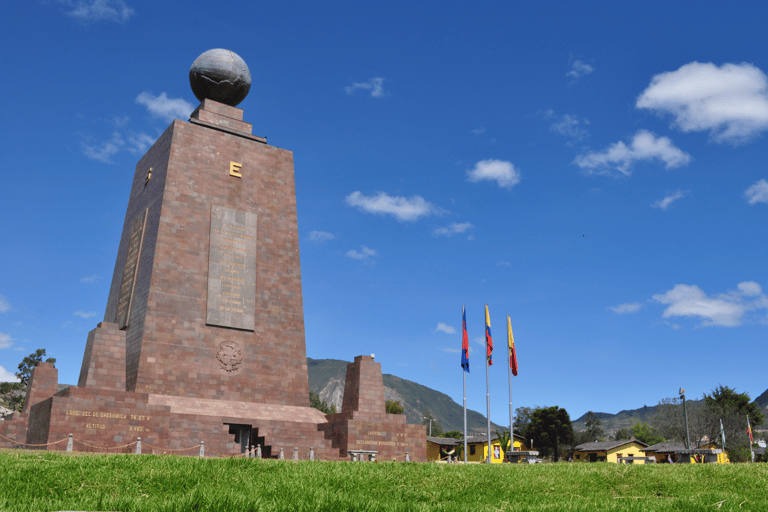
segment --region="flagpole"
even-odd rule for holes
[[[488,347],[488,337],[487,328],[488,324],[487,319],[488,311],[487,304],[485,305],[486,319],[485,329],[486,333],[486,355],[485,359],[486,377],[486,386],[487,394],[486,392],[487,410],[487,433],[488,453],[486,462],[490,464],[491,462],[491,449],[492,451],[490,428],[491,421],[490,420],[490,403],[489,384],[488,353],[487,355]]]
[[[751,457],[751,462],[753,463],[755,462],[755,458],[754,449],[752,445],[753,441],[753,437],[749,420],[749,416],[747,413],[748,432],[749,438],[749,442]]]
[[[466,389],[466,372],[462,368],[463,382],[463,401],[464,423],[464,463],[467,464],[467,412]]]
[[[510,451],[514,451],[513,424],[513,414],[512,391],[512,378],[511,365],[512,355],[511,348],[508,341],[508,349],[509,363],[507,366],[508,371],[509,387],[509,409],[510,431]],[[509,315],[507,315],[508,323],[509,327],[511,321]]]
[[[490,422],[490,405],[489,382],[488,359],[486,355],[486,365],[485,363],[486,371],[486,387],[487,391],[486,395],[487,407],[487,430],[488,452],[486,462],[491,464],[491,445]]]
[[[466,327],[466,317],[465,306],[462,306],[462,364],[463,386],[463,402],[464,424],[464,463],[467,464],[467,413],[466,390],[466,373],[469,372],[469,365],[468,356],[469,348],[468,335]]]

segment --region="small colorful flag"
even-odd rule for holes
[[[748,426],[748,432],[747,430],[750,440],[750,445],[754,442],[753,439],[753,435],[751,427],[748,416],[747,418]]]
[[[492,357],[493,345],[491,333],[491,329],[489,313],[488,308],[486,303],[485,308],[485,327],[486,335],[487,355],[487,359],[488,365],[493,365]]]
[[[468,372],[470,371],[469,367],[468,354],[469,347],[468,336],[466,325],[466,317],[465,308],[463,305],[462,336],[462,349],[461,364],[464,371]]]
[[[518,376],[518,368],[515,349],[514,342],[513,334],[511,326],[511,320],[508,314],[508,345],[509,349],[510,365],[511,371],[514,376]]]

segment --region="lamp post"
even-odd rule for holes
[[[431,438],[431,427],[433,418],[424,416],[426,417],[424,417],[425,420],[429,420],[429,435]]]
[[[691,446],[690,442],[690,438],[688,422],[687,409],[685,399],[685,389],[681,387],[679,391],[680,397],[683,402],[685,421],[686,428],[687,442],[686,448],[690,450]]]

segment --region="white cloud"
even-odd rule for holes
[[[65,5],[72,10],[66,11],[67,15],[82,22],[112,21],[120,23],[124,23],[133,15],[135,11],[121,0],[59,0],[59,2]]]
[[[375,250],[371,249],[364,245],[361,245],[361,251],[359,252],[353,249],[348,251],[345,256],[359,260],[367,260],[372,257],[377,255],[377,252]]]
[[[12,339],[10,335],[0,332],[0,348],[10,348],[12,344],[12,342],[11,344]]]
[[[479,128],[471,130],[471,133],[478,135],[485,133],[485,131],[486,131],[484,127],[480,127],[482,128]]]
[[[684,197],[686,193],[680,190],[678,190],[674,195],[667,196],[662,199],[655,201],[651,206],[658,209],[666,210],[670,207],[673,202],[679,199]]]
[[[0,382],[20,382],[20,379],[17,377],[12,373],[6,370],[4,367],[0,366]]]
[[[553,121],[549,128],[551,132],[569,137],[577,141],[580,141],[589,136],[589,132],[582,126],[590,124],[586,118],[581,120],[576,115],[565,114],[559,118],[555,116],[554,111],[548,110],[545,114],[545,118]],[[572,145],[571,141],[568,145]]]
[[[127,148],[131,153],[138,154],[143,154],[155,143],[155,138],[145,133],[141,132],[135,133],[133,132],[128,135]]]
[[[6,312],[10,310],[10,304],[6,301],[2,295],[0,295],[0,312]]]
[[[521,179],[521,175],[511,162],[499,160],[490,159],[479,161],[472,170],[467,172],[468,181],[472,182],[487,181],[496,181],[500,187],[510,188],[519,183]]]
[[[379,192],[376,196],[364,197],[360,191],[356,191],[345,198],[345,202],[351,206],[355,206],[362,211],[377,214],[389,214],[394,216],[401,221],[414,221],[421,217],[435,214],[439,215],[445,211],[431,204],[419,196],[411,196],[410,198],[391,196],[383,192]]]
[[[436,331],[443,332],[447,334],[453,334],[456,332],[455,328],[444,323],[438,323],[438,325],[436,329]]]
[[[668,137],[657,137],[652,133],[646,130],[640,130],[634,136],[629,146],[622,141],[613,144],[603,151],[599,152],[590,152],[577,156],[573,163],[579,166],[586,174],[595,175],[616,175],[616,171],[623,176],[631,176],[634,162],[652,160],[661,160],[667,169],[679,167],[687,164],[691,161],[692,157],[675,146]]]
[[[81,143],[82,150],[86,157],[105,163],[114,163],[111,158],[120,151],[125,144],[125,142],[121,134],[117,132],[113,132],[111,139],[100,144],[96,145],[92,145],[85,141]]]
[[[129,123],[130,119],[128,116],[117,116],[110,122],[117,128],[124,128]]]
[[[97,274],[92,276],[90,276],[82,278],[81,279],[80,281],[84,283],[93,283],[97,282],[98,278]]]
[[[732,327],[741,325],[743,316],[749,311],[760,309],[768,309],[768,297],[762,291],[760,285],[754,282],[742,282],[737,285],[737,290],[710,297],[697,286],[678,284],[664,294],[657,294],[652,297],[655,301],[668,306],[663,313],[663,318],[678,316],[698,317],[702,319],[702,326],[715,326]]]
[[[609,306],[608,310],[609,309],[613,311],[618,314],[624,314],[637,312],[641,307],[640,303],[634,302],[636,303],[627,303],[621,304],[617,306]]]
[[[511,263],[509,262],[504,261],[500,261],[496,263],[498,267],[499,266],[507,266],[505,267],[511,266]]]
[[[461,351],[461,349],[451,348],[445,348],[444,350],[447,352],[456,353],[460,353]]]
[[[383,83],[385,79],[382,77],[375,77],[377,78],[372,78],[367,82],[355,82],[350,86],[345,87],[345,91],[350,95],[354,93],[355,91],[360,89],[365,90],[369,90],[372,97],[377,98],[381,98],[387,94],[383,88]]]
[[[336,237],[333,234],[321,231],[311,231],[309,235],[309,240],[317,242],[323,242],[332,240]]]
[[[194,110],[194,106],[185,100],[180,98],[168,98],[167,94],[163,91],[159,96],[154,96],[150,93],[145,91],[140,94],[136,99],[136,103],[146,106],[148,111],[153,117],[158,118],[166,122],[170,122],[177,118],[184,120],[188,118]]]
[[[78,311],[74,312],[74,315],[77,316],[84,318],[89,318],[95,316],[96,316],[97,312],[89,312]]]
[[[744,195],[750,205],[753,205],[757,203],[768,203],[768,181],[761,179],[745,190]]]
[[[718,67],[711,63],[692,62],[681,67],[677,71],[662,73],[653,77],[650,84],[639,97],[636,103],[637,107],[670,114],[674,117],[673,125],[685,132],[696,131],[709,131],[712,138],[718,142],[728,141],[734,143],[747,140],[768,128],[768,80],[763,72],[752,64],[728,64]]]
[[[448,226],[435,229],[432,234],[434,237],[441,236],[445,236],[449,237],[459,233],[464,233],[468,229],[474,227],[471,223],[467,222],[463,223],[452,223]]]
[[[574,81],[581,77],[592,73],[594,70],[593,66],[585,63],[578,59],[572,62],[571,70],[565,75],[574,79]]]

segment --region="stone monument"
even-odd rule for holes
[[[276,456],[282,448],[299,447],[320,459],[344,459],[351,450],[378,451],[380,459],[426,459],[426,440],[423,425],[406,425],[404,415],[386,415],[380,365],[367,356],[357,357],[348,370],[342,413],[327,416],[309,405],[293,160],[292,152],[267,145],[266,138],[252,135],[252,125],[243,121],[243,110],[234,107],[248,95],[251,79],[246,63],[232,51],[216,49],[201,54],[190,69],[190,85],[201,103],[186,122],[176,119],[137,163],[104,318],[87,338],[78,385],[57,392],[57,371],[44,362],[34,370],[24,411],[0,426],[0,433],[21,443],[43,445],[68,437],[91,446],[119,446],[141,437],[145,451],[183,450],[204,441],[209,454],[236,455],[259,445],[265,457]],[[61,443],[48,449],[64,449]]]

